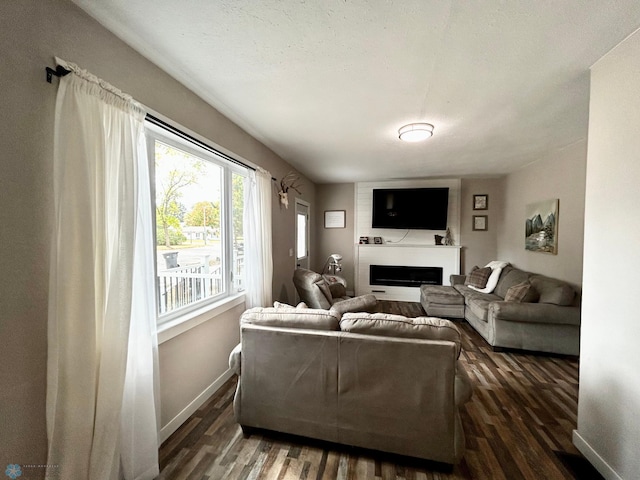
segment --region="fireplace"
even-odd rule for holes
[[[423,284],[438,285],[442,285],[443,273],[443,267],[405,266],[374,265],[370,265],[369,285],[380,285],[410,287],[418,287]]]

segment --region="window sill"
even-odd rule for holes
[[[169,321],[158,326],[157,334],[158,338],[158,344],[161,344],[225,312],[245,302],[245,296],[243,292],[238,294],[228,297],[220,301],[189,313],[176,319]]]

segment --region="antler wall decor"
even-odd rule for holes
[[[282,178],[280,182],[280,190],[278,194],[280,198],[280,203],[288,209],[288,193],[289,189],[294,189],[298,194],[302,194],[299,188],[301,185],[300,179],[300,175],[292,171],[291,171]]]

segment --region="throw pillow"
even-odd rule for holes
[[[467,280],[465,281],[465,285],[467,285],[482,289],[486,287],[487,282],[493,270],[489,267],[485,267],[483,268],[478,268],[474,270],[467,276]]]
[[[527,303],[536,302],[539,296],[536,290],[528,280],[519,284],[513,286],[508,289],[504,299],[505,301],[516,302],[522,302]]]
[[[487,281],[486,286],[483,288],[474,287],[473,285],[469,285],[469,288],[473,289],[482,293],[492,293],[497,286],[502,270],[510,263],[501,261],[493,261],[488,264],[484,267],[488,267],[492,269],[491,275]]]

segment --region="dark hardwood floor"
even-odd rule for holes
[[[597,474],[586,465],[571,442],[572,431],[576,426],[578,382],[578,361],[574,358],[528,354],[516,352],[494,352],[466,322],[456,322],[462,332],[463,342],[462,361],[473,383],[474,395],[461,411],[466,438],[466,453],[461,463],[448,471],[441,466],[410,458],[389,455],[268,432],[256,432],[245,439],[233,417],[232,402],[236,384],[236,378],[230,380],[160,447],[161,479],[173,480],[218,479],[487,479],[493,480],[598,478]],[[379,310],[414,317],[425,314],[419,303],[379,302]]]

